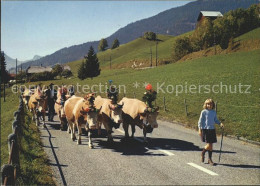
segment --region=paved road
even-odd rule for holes
[[[174,123],[159,121],[159,127],[149,136],[152,140],[147,147],[142,143],[142,139],[141,130],[137,127],[136,138],[128,142],[120,141],[123,137],[123,128],[114,130],[114,146],[109,146],[106,142],[105,131],[102,130],[103,135],[93,139],[95,149],[89,149],[87,143],[88,143],[87,136],[82,136],[82,144],[78,145],[70,139],[70,135],[64,131],[60,131],[58,122],[51,122],[47,123],[47,130],[40,127],[41,135],[45,150],[49,157],[54,176],[58,185],[193,185],[198,184],[203,185],[244,184],[249,185],[256,184],[260,185],[260,147],[232,139],[224,137],[223,144],[223,152],[221,156],[221,162],[215,166],[211,166],[200,162],[200,157],[201,149],[204,145],[200,140],[196,131],[184,127]],[[218,137],[218,143],[214,146],[213,161],[218,162],[220,143],[220,137]]]

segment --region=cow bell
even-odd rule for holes
[[[147,125],[146,128],[146,132],[148,133],[152,133],[153,129],[151,125]]]

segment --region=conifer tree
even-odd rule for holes
[[[83,60],[79,68],[78,69],[78,78],[82,80],[84,80],[86,77],[85,73],[86,69],[85,67],[85,63]]]
[[[100,76],[100,71],[101,71],[99,67],[99,62],[96,54],[92,46],[91,46],[86,57],[85,56],[86,62],[86,67],[85,65],[86,71],[86,78],[90,78],[97,77],[99,74]]]
[[[6,68],[6,63],[5,59],[4,54],[5,53],[1,52],[1,83],[7,83],[8,79],[9,81],[9,76],[7,71]]]

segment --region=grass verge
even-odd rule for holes
[[[52,175],[52,171],[48,164],[48,159],[42,147],[39,130],[31,119],[31,115],[26,111],[24,115],[24,121],[22,128],[22,134],[20,140],[20,156],[21,176],[17,180],[18,185],[55,185]],[[9,158],[8,149],[7,138],[10,133],[12,133],[12,123],[14,120],[13,114],[18,108],[19,103],[18,96],[12,93],[9,87],[7,90],[6,102],[3,102],[3,98],[1,98],[1,166],[8,163],[8,156]]]

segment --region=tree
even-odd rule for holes
[[[85,56],[86,62],[85,69],[86,67],[86,78],[91,78],[92,80],[92,78],[97,76],[100,75],[100,71],[101,71],[99,67],[99,62],[95,52],[92,46],[91,46],[88,52],[87,56]]]
[[[78,70],[78,77],[80,80],[84,80],[86,78],[85,71],[86,67],[85,69],[85,63],[83,60]]]
[[[108,46],[107,40],[105,39],[101,39],[101,41],[99,43],[98,50],[101,51],[105,51]]]
[[[112,45],[111,49],[114,49],[119,47],[120,43],[118,39],[115,39]]]
[[[8,73],[6,69],[6,63],[4,55],[5,54],[1,52],[1,83],[7,83],[9,79],[9,77]]]
[[[176,61],[180,59],[184,56],[192,52],[192,48],[190,40],[188,37],[182,37],[184,38],[179,38],[176,40],[176,44],[174,49],[173,56],[174,60]]]
[[[61,76],[61,74],[63,70],[62,66],[59,64],[57,64],[57,66],[56,64],[52,70],[52,74],[53,72],[54,77],[57,76]]]
[[[61,73],[61,77],[62,76],[66,78],[71,77],[73,75],[71,71],[67,69],[66,69]]]
[[[144,34],[144,38],[148,40],[153,40],[154,42],[157,38],[157,35],[153,32],[145,32]]]
[[[95,52],[94,51],[93,47],[91,46],[88,52],[87,56],[83,57],[85,58],[81,64],[78,70],[78,78],[82,80],[86,79],[87,78],[92,78],[97,76],[100,75],[100,71],[101,71],[99,67],[99,62]]]

